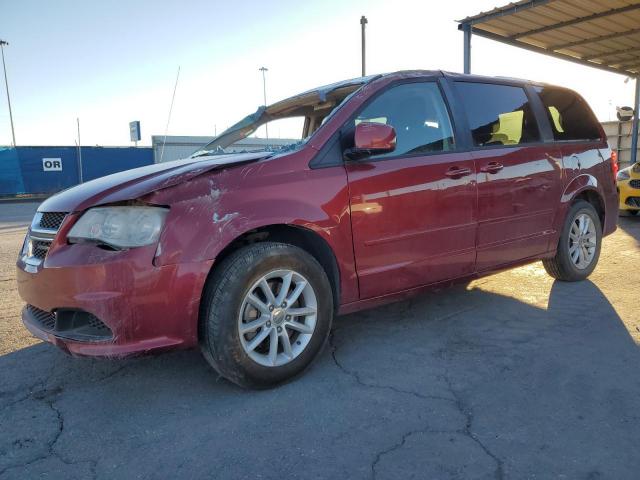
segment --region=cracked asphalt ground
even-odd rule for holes
[[[188,478],[511,479],[638,479],[640,470],[640,317],[637,310],[640,281],[640,218],[621,217],[619,230],[605,241],[600,262],[590,281],[571,284],[552,281],[537,263],[405,302],[336,319],[329,346],[304,377],[270,391],[244,391],[216,377],[197,351],[117,361],[78,360],[30,337],[19,321],[20,302],[14,281],[14,261],[35,205],[0,204],[0,299],[0,478]]]

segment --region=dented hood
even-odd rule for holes
[[[268,152],[255,152],[248,153],[200,157],[161,163],[124,171],[92,180],[62,191],[44,201],[37,210],[45,212],[74,212],[81,211],[93,206],[135,199],[148,193],[178,184],[209,171],[239,164],[255,161],[272,154]]]

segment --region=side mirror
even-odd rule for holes
[[[354,147],[346,151],[345,154],[348,158],[355,159],[378,154],[388,153],[394,151],[396,147],[396,134],[395,130],[392,126],[378,123],[368,122],[362,122],[355,126],[354,141]]]

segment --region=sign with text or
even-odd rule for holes
[[[50,171],[62,171],[62,159],[60,158],[42,158],[42,161],[43,171],[47,172]]]
[[[141,140],[140,123],[140,121],[133,121],[129,123],[130,133],[130,137],[131,141],[136,142]]]

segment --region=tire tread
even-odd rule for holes
[[[240,275],[251,270],[259,259],[275,254],[280,251],[284,254],[288,250],[295,249],[303,252],[307,260],[313,263],[315,267],[324,273],[322,267],[311,255],[295,246],[284,243],[268,242],[260,242],[242,247],[224,259],[212,273],[207,281],[201,301],[199,328],[199,341],[202,352],[205,358],[220,375],[241,386],[252,388],[264,388],[272,385],[268,382],[264,384],[255,381],[244,375],[238,365],[240,359],[234,357],[228,353],[234,351],[229,345],[229,339],[225,339],[221,330],[222,322],[228,320],[224,315],[225,309],[224,305],[231,301],[230,287],[240,281]]]

